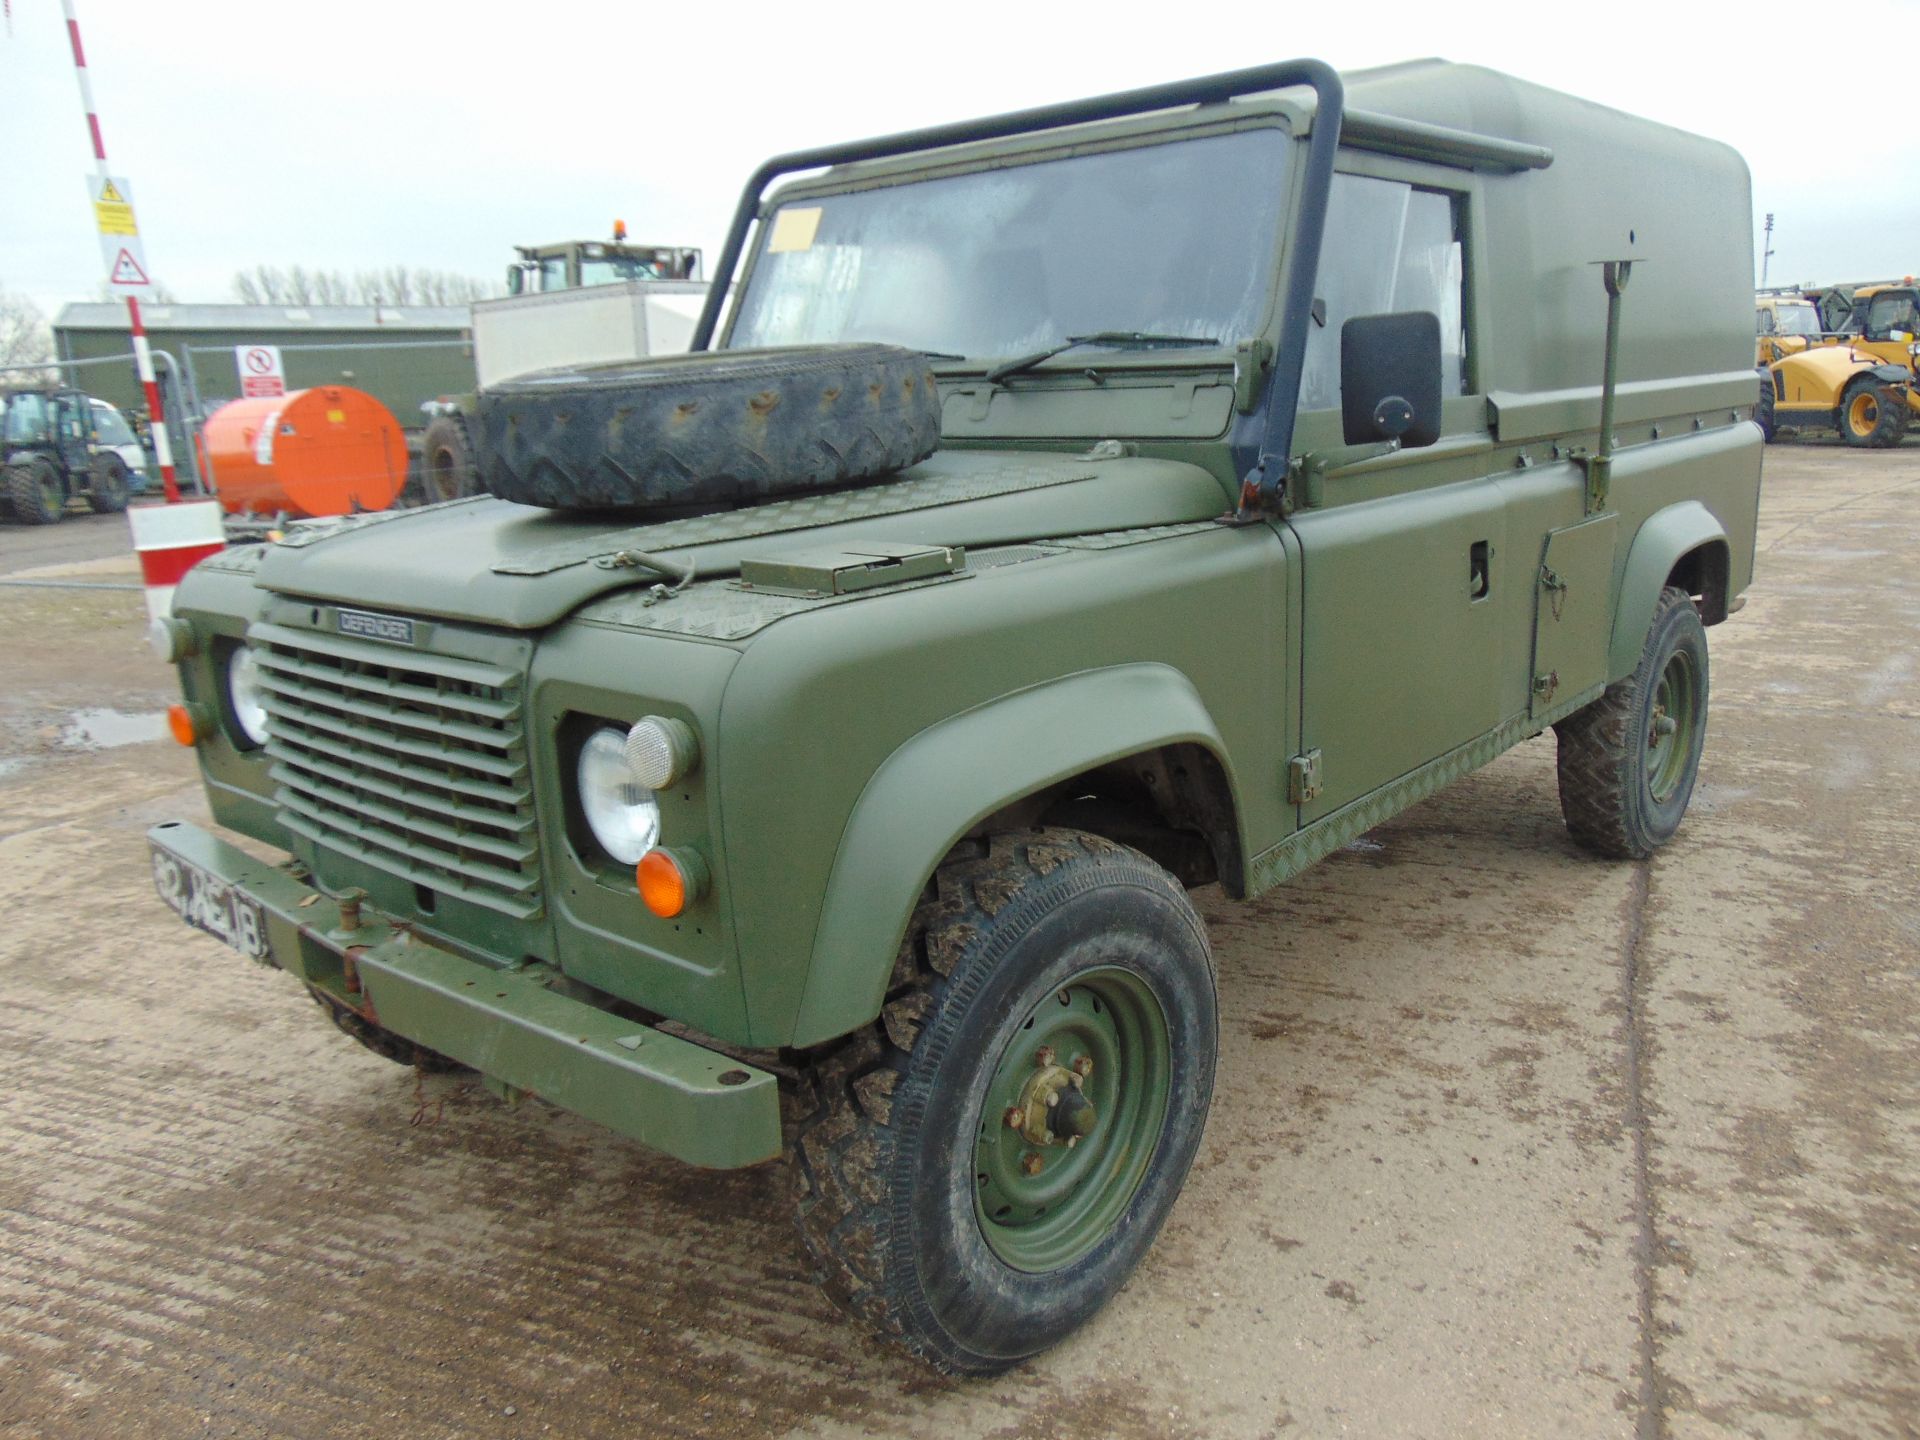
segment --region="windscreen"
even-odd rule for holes
[[[1817,336],[1822,333],[1819,317],[1813,306],[1809,305],[1786,305],[1775,307],[1777,333],[1785,335],[1806,336]]]
[[[1286,196],[1290,139],[1280,131],[1265,128],[916,181],[785,204],[762,225],[758,257],[728,344],[738,348],[868,340],[964,357],[1004,357],[1094,331],[1125,331],[1215,339],[1228,346],[1256,334],[1271,288]]]
[[[1913,296],[1911,292],[1899,291],[1874,296],[1871,300],[1865,327],[1870,336],[1887,337],[1895,330],[1910,331],[1915,328]]]
[[[117,410],[94,406],[93,413],[97,437],[102,445],[119,446],[137,443],[128,425]]]

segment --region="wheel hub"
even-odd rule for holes
[[[1679,789],[1691,753],[1697,719],[1698,689],[1694,669],[1685,654],[1675,653],[1661,672],[1648,715],[1645,745],[1647,784],[1654,800],[1663,804]]]
[[[1035,1068],[1022,1088],[1019,1100],[1005,1112],[1004,1122],[1033,1146],[1073,1145],[1092,1134],[1098,1121],[1097,1111],[1084,1092],[1085,1079],[1092,1074],[1094,1061],[1084,1053],[1075,1057],[1070,1068],[1058,1064],[1051,1047],[1042,1046],[1035,1056]]]
[[[988,1077],[974,1154],[976,1212],[986,1243],[1007,1263],[1032,1273],[1058,1268],[1094,1247],[1123,1214],[1154,1153],[1166,1115],[1171,1067],[1166,1021],[1157,1000],[1138,977],[1117,968],[1084,972],[1033,1005]]]

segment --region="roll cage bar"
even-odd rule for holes
[[[1274,507],[1288,467],[1295,407],[1344,106],[1344,87],[1336,71],[1319,60],[1294,60],[838,145],[788,153],[767,160],[750,176],[730,225],[689,347],[696,351],[708,349],[766,191],[775,179],[792,173],[1194,105],[1218,104],[1237,97],[1295,86],[1309,86],[1318,98],[1302,181],[1300,217],[1288,265],[1281,332],[1265,394],[1266,425],[1255,463],[1241,482],[1240,513]]]

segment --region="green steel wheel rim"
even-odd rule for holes
[[[1064,1268],[1091,1251],[1122,1218],[1150,1167],[1168,1116],[1172,1061],[1166,1016],[1146,982],[1128,970],[1103,967],[1082,972],[1035,1003],[998,1061],[983,1094],[974,1159],[975,1213],[987,1244],[1003,1263],[1034,1274]],[[1007,1122],[1039,1068],[1037,1057],[1048,1048],[1062,1067],[1084,1057],[1093,1064],[1080,1089],[1097,1117],[1091,1132],[1071,1147],[1059,1140],[1038,1146]]]
[[[1646,735],[1646,769],[1650,794],[1655,802],[1663,804],[1672,798],[1684,779],[1693,751],[1696,732],[1699,724],[1699,676],[1690,653],[1678,651],[1668,658],[1656,687]]]

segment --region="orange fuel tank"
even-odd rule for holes
[[[215,411],[203,426],[203,441],[221,503],[228,514],[327,516],[386,509],[400,493],[407,475],[408,454],[403,431],[389,410],[370,394],[345,386],[323,386],[278,396],[236,400]]]

